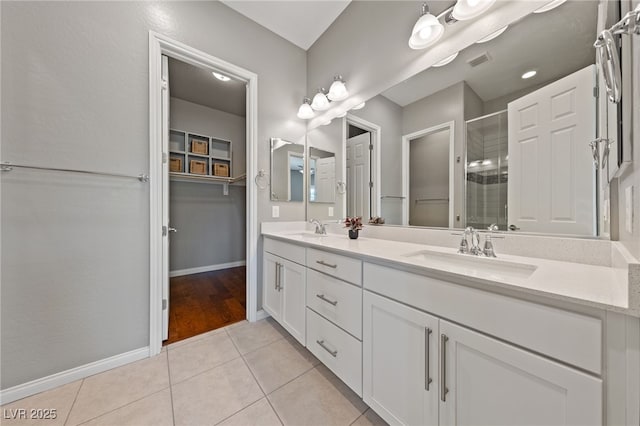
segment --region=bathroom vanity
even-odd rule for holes
[[[640,356],[638,352],[640,336],[639,267],[616,243],[611,243],[613,264],[600,266],[499,253],[497,260],[456,253],[456,246],[428,245],[374,238],[349,239],[343,234],[318,235],[303,228],[263,223],[264,248],[263,308],[390,424],[623,424],[633,417],[639,401]]]

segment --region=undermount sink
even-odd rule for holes
[[[537,266],[528,264],[502,260],[498,259],[454,253],[445,253],[428,250],[420,250],[420,251],[409,253],[403,256],[415,261],[419,261],[422,265],[476,276],[485,275],[495,279],[508,278],[529,278],[536,270]]]

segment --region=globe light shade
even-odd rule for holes
[[[346,99],[349,95],[345,83],[340,76],[334,77],[334,81],[331,86],[329,92],[326,96],[332,101],[341,101]]]
[[[324,93],[323,89],[319,89],[315,96],[314,97],[311,106],[315,111],[324,111],[328,109],[329,109],[330,105],[329,104],[329,100],[325,94]]]
[[[496,0],[458,0],[456,3],[452,12],[452,15],[456,20],[461,21],[473,19],[479,16],[485,12],[494,4]]]
[[[444,32],[444,27],[435,16],[427,12],[419,18],[413,28],[409,42],[409,47],[413,49],[423,49],[432,45],[438,41],[442,36]]]
[[[305,98],[303,101],[302,105],[300,106],[298,110],[297,117],[301,119],[309,119],[314,118],[315,114],[310,104],[310,102],[309,98]]]
[[[432,67],[441,67],[446,65],[450,63],[458,56],[459,52],[455,52],[455,53],[451,55],[432,65]]]

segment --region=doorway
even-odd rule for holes
[[[170,239],[181,233],[173,221],[169,223],[171,212],[171,186],[177,183],[188,189],[184,198],[193,200],[196,192],[205,192],[229,203],[237,186],[246,179],[246,174],[255,175],[257,171],[257,77],[254,73],[150,31],[150,217],[150,355],[159,354],[164,338],[168,337],[171,304],[170,284],[171,251],[169,247]],[[244,103],[240,98],[245,114],[243,144],[238,144],[238,153],[234,149],[233,140],[212,130],[202,129],[171,129],[171,87],[169,63],[170,58],[196,68],[213,79],[216,73],[239,83],[244,89]],[[204,273],[216,275],[232,266],[246,267],[246,271],[235,271],[235,276],[244,276],[244,318],[254,322],[257,318],[257,195],[252,185],[243,186],[244,194],[234,197],[245,201],[231,217],[240,224],[241,234],[225,241],[242,242],[239,252],[244,252],[244,266],[225,262],[174,270],[172,275]],[[196,215],[209,216],[210,223],[204,225],[219,231],[222,227],[215,221],[220,219],[197,207],[184,209],[197,222]],[[212,242],[223,252],[229,248],[215,236]],[[189,120],[198,114],[188,113],[182,122],[194,127],[198,124]],[[186,255],[197,258],[209,249],[200,250],[194,249]],[[183,145],[176,145],[176,135],[181,133]],[[170,181],[170,173],[181,178]],[[207,280],[206,276],[199,276],[195,281]],[[216,276],[208,281],[220,281],[220,276]],[[211,241],[200,241],[201,244],[211,244]],[[171,233],[173,227],[177,232]]]

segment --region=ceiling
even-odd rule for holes
[[[303,49],[308,50],[342,12],[347,7],[351,0],[324,0],[268,1],[220,0],[226,5],[250,19]]]
[[[246,106],[245,83],[240,81],[234,80],[223,82],[214,77],[211,71],[188,64],[169,57],[169,68],[170,96],[243,117],[246,115]]]
[[[387,98],[403,107],[461,81],[466,81],[481,99],[485,102],[526,89],[538,86],[542,83],[555,80],[593,63],[596,59],[593,44],[595,40],[597,12],[597,1],[573,0],[547,13],[533,14],[512,25],[499,37],[486,43],[473,45],[463,50],[453,62],[440,68],[430,68],[382,93]],[[487,52],[491,60],[473,68],[467,63],[468,60]],[[521,75],[530,68],[538,71],[536,76],[528,80],[522,80]]]

